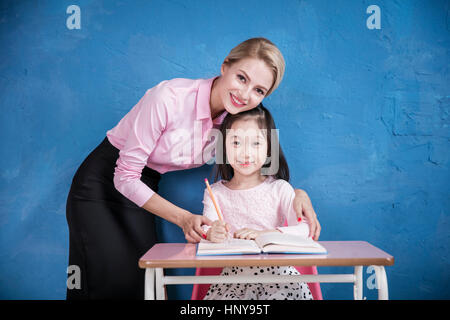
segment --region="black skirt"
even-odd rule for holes
[[[139,207],[119,192],[115,187],[113,181],[115,166],[120,152],[105,138],[101,144],[87,157],[75,174],[67,200],[66,215],[69,228],[69,265],[73,271],[68,273],[67,299],[144,299],[144,270],[138,267],[138,259],[156,243],[155,220],[154,215]],[[157,193],[160,173],[145,166],[140,179],[153,190]],[[77,285],[74,275],[78,269],[81,277]]]

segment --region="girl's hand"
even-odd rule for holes
[[[296,195],[294,201],[294,208],[297,214],[299,221],[304,218],[306,218],[306,221],[309,225],[310,231],[309,236],[313,238],[313,240],[318,240],[321,232],[321,227],[316,214],[312,206],[311,200],[305,191],[300,189],[295,189],[295,193]]]
[[[239,230],[234,233],[234,237],[240,239],[254,240],[255,238],[264,233],[266,233],[266,231],[260,231],[248,228],[244,228]]]
[[[227,238],[228,233],[230,229],[229,225],[224,222],[220,220],[217,220],[212,223],[211,227],[208,231],[206,237],[207,240],[214,242],[222,242],[226,240]]]
[[[190,243],[198,243],[202,238],[204,234],[201,226],[205,224],[210,225],[212,224],[211,220],[206,217],[202,215],[198,215],[194,214],[188,212],[183,216],[179,225],[182,229],[185,235],[186,240]]]

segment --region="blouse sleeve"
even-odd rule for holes
[[[133,121],[130,126],[129,130],[129,134],[124,146],[121,150],[116,165],[114,176],[114,185],[118,191],[137,205],[141,207],[156,193],[140,180],[142,171],[147,162],[149,156],[155,147],[159,138],[163,132],[167,124],[168,119],[167,112],[167,108],[160,93],[153,91],[157,88],[153,88],[147,91],[134,108],[130,112],[134,113]]]
[[[276,228],[283,233],[287,233],[300,236],[307,237],[309,234],[309,226],[304,219],[299,223],[297,220],[297,215],[294,206],[295,192],[292,186],[287,182],[283,180],[279,180],[279,185],[280,203],[279,210],[281,210],[281,214],[284,215],[287,226],[283,227]]]

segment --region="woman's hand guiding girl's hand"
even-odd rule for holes
[[[181,219],[181,221],[179,225],[182,229],[185,235],[186,240],[190,243],[198,243],[204,236],[202,225],[211,225],[212,221],[206,217],[202,215],[198,215],[187,212]]]

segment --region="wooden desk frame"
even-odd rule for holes
[[[145,300],[165,300],[165,285],[181,284],[246,283],[281,283],[302,282],[311,283],[315,282],[324,283],[353,283],[353,295],[355,300],[363,300],[363,266],[374,266],[379,300],[388,300],[388,283],[384,266],[394,265],[394,258],[381,250],[364,241],[322,241],[321,244],[327,248],[328,256],[302,255],[274,255],[270,254],[229,256],[195,256],[196,244],[157,244],[144,255],[139,261],[139,266],[146,269],[145,274]],[[274,275],[248,276],[239,275],[231,276],[164,276],[164,268],[183,268],[241,266],[289,266],[287,265],[304,266],[354,266],[354,272],[349,274],[288,275]]]

